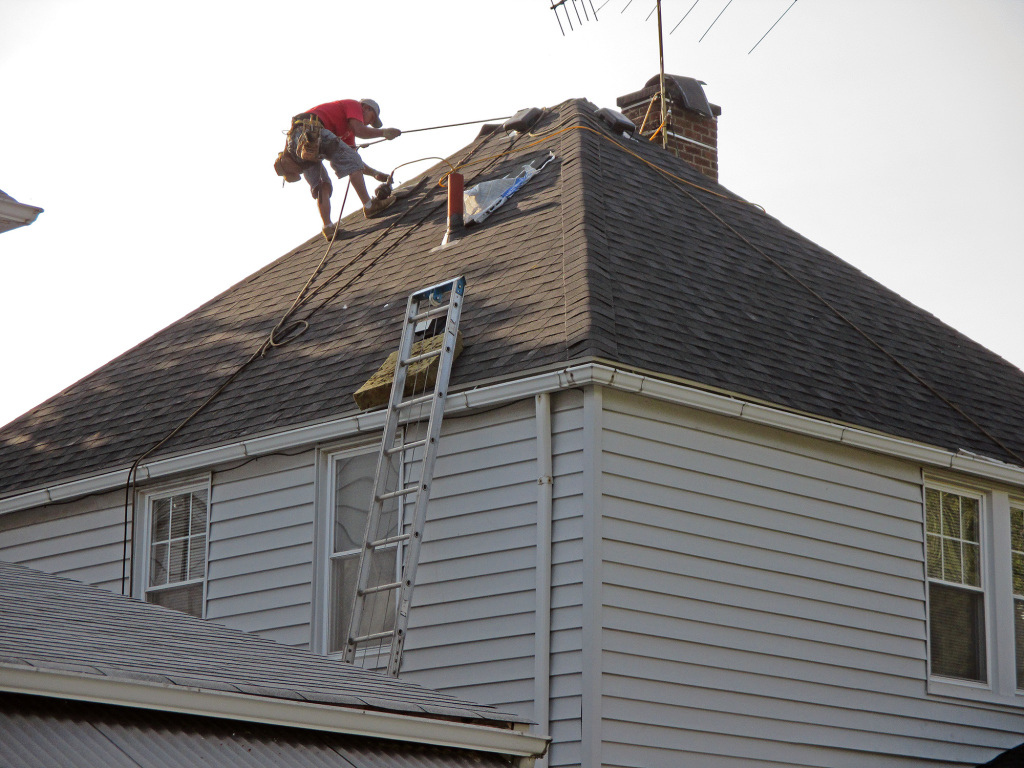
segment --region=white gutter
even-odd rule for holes
[[[536,618],[535,637],[534,719],[541,733],[550,733],[550,655],[553,482],[552,455],[551,408],[549,392],[536,395],[537,464],[538,474],[537,529],[537,554],[535,614]],[[543,757],[537,763],[540,768],[547,768],[547,757]]]
[[[496,753],[518,758],[537,758],[546,752],[549,739],[517,730],[390,713],[208,690],[191,687],[117,680],[69,672],[22,668],[0,667],[0,690],[15,693],[48,696],[99,703],[305,729],[349,735]]]
[[[692,385],[625,370],[601,363],[584,363],[509,382],[498,383],[450,394],[446,401],[445,415],[517,401],[539,394],[596,385],[647,396],[663,401],[729,416],[934,467],[947,468],[990,480],[1024,486],[1024,468],[963,452],[952,451],[791,412],[778,407],[755,403],[730,394],[713,392]],[[151,461],[137,468],[137,483],[201,469],[237,459],[264,455],[284,450],[312,446],[318,443],[382,430],[385,412],[376,411],[263,436],[171,458]],[[129,467],[125,466],[117,471],[63,483],[0,500],[0,514],[124,487]]]

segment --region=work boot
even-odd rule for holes
[[[383,199],[375,198],[367,205],[363,208],[365,218],[370,219],[378,217],[389,207],[395,202],[395,197],[388,197]]]
[[[346,231],[341,227],[340,222],[336,224],[333,223],[323,226],[322,233],[325,239],[329,242],[347,237]]]

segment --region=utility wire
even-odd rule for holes
[[[712,23],[701,37],[698,42],[702,42],[704,38],[722,16],[733,0],[728,0],[725,6]]]
[[[952,410],[962,417],[990,441],[1024,467],[1024,458],[988,430],[959,406],[943,395],[933,386],[883,346],[826,298],[755,244],[686,188],[694,188],[726,201],[762,208],[756,204],[722,194],[688,181],[647,160],[606,134],[584,124],[564,127],[545,136],[551,137],[570,130],[582,130],[590,132],[611,143],[627,154],[639,160],[673,181],[687,195],[717,221],[772,265],[805,290],[896,366]],[[537,141],[521,148],[527,149],[541,142]]]
[[[827,299],[778,261],[769,255],[716,213],[711,208],[678,182],[707,192],[711,191],[689,182],[642,158],[613,139],[586,126],[573,126],[588,130],[614,144],[627,153],[637,158],[677,183],[682,191],[727,229],[763,258],[810,294],[838,318],[900,369],[952,410],[962,417],[988,439],[1024,467],[1024,458],[988,430],[959,406],[943,395],[932,385],[884,347]],[[732,199],[717,193],[711,192],[719,198]],[[737,199],[736,202],[745,202]]]
[[[689,15],[693,10],[699,2],[701,0],[695,0],[693,4],[680,20],[670,32],[671,35],[676,30]]]
[[[789,11],[796,4],[797,0],[793,0],[791,4],[776,21],[755,45],[748,51],[748,55],[753,52],[753,51],[768,35]]]

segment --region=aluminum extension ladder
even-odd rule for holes
[[[465,288],[465,278],[459,277],[413,293],[407,303],[370,506],[359,563],[358,577],[344,654],[344,661],[354,664],[359,646],[369,643],[391,641],[387,674],[397,678],[401,662],[433,472],[437,452],[448,382],[454,359]],[[397,614],[393,628],[358,636],[368,596],[397,591]],[[404,548],[399,580],[370,586],[373,555],[378,549],[397,546]],[[409,366],[439,356],[437,375],[432,391],[405,398],[404,394]],[[411,523],[400,528],[394,535],[376,539],[386,502],[405,498],[406,506],[415,499]],[[392,457],[397,455],[401,466],[419,448],[423,448],[419,477],[394,490],[386,488]],[[414,409],[428,407],[429,415],[425,437],[410,443],[398,438],[400,422],[408,420]],[[413,346],[417,334],[434,327],[443,316],[444,320],[443,341],[436,349],[413,355]]]

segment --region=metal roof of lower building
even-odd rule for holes
[[[253,768],[474,768],[508,767],[508,759],[500,755],[339,735],[299,729],[261,725],[204,717],[7,693],[0,698],[0,764],[8,768],[42,768],[57,765],[67,768],[179,768],[185,765],[200,765],[210,768],[246,766]]]

